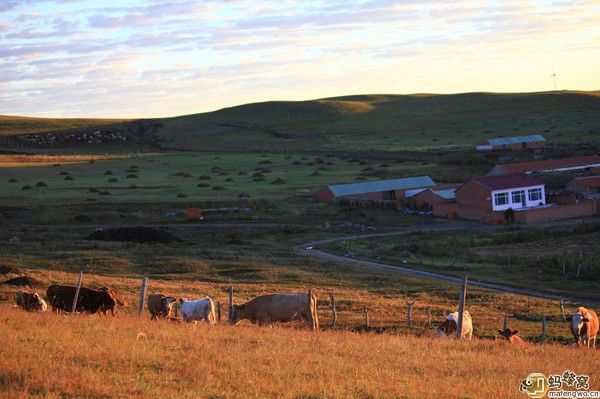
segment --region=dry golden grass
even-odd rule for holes
[[[46,166],[58,163],[76,163],[87,162],[91,160],[108,160],[125,158],[124,156],[112,155],[46,155],[42,154],[30,155],[16,155],[0,154],[0,168],[10,168],[36,166]]]
[[[600,365],[600,358],[589,352],[556,345],[531,345],[525,348],[512,347],[502,342],[475,340],[471,342],[379,334],[360,334],[338,331],[324,331],[316,333],[288,328],[265,329],[256,327],[221,325],[211,329],[204,325],[178,324],[162,321],[156,322],[127,315],[112,317],[79,315],[59,316],[49,313],[39,315],[27,313],[7,305],[0,305],[0,319],[3,341],[0,347],[0,397],[107,397],[248,398],[434,398],[519,398],[518,385],[529,372],[561,373],[566,369],[591,375],[591,389],[597,389],[600,382],[596,371]]]

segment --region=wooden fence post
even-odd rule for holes
[[[460,299],[458,312],[457,333],[457,338],[460,339],[462,338],[462,334],[463,318],[465,305],[466,301],[467,283],[467,276],[464,276],[460,292]]]
[[[542,318],[542,324],[541,339],[542,343],[544,343],[546,342],[547,324],[547,320],[546,315],[543,315]]]
[[[407,305],[408,309],[407,316],[408,327],[411,328],[412,328],[413,324],[412,319],[412,307],[414,303],[415,302],[408,302],[407,300]]]
[[[331,326],[332,328],[336,328],[337,322],[337,314],[335,297],[333,292],[330,292],[329,294],[331,303],[332,311],[332,321]]]
[[[365,328],[368,329],[370,328],[369,315],[367,306],[365,304],[364,308],[365,322]]]
[[[221,321],[221,301],[218,301],[217,304],[217,320],[219,324]]]
[[[233,312],[233,304],[232,300],[233,296],[233,288],[231,285],[228,290],[229,290],[228,295],[228,302],[229,300],[228,309],[228,322],[230,323],[232,322]]]
[[[148,283],[148,277],[144,277],[142,280],[141,291],[140,298],[140,302],[138,312],[138,318],[142,316],[145,303],[146,291]]]
[[[79,275],[79,276],[75,293],[72,304],[72,307],[71,314],[73,314],[75,313],[78,300],[78,297],[80,290],[82,282],[83,272],[82,270]]]

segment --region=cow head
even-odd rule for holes
[[[162,298],[161,296],[161,306],[166,315],[170,315],[176,303],[178,302],[176,298],[163,296]]]
[[[237,305],[233,304],[232,307],[231,322],[232,324],[236,324],[238,323],[245,318],[245,314],[246,304]]]
[[[511,337],[518,334],[518,330],[512,330],[509,328],[504,329],[506,330],[498,330],[499,335],[503,337],[508,340],[510,340]]]
[[[451,318],[448,318],[442,322],[439,326],[434,329],[436,336],[441,337],[445,337],[449,336],[457,331],[457,325],[455,320]]]

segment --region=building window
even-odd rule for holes
[[[512,203],[516,204],[520,204],[524,203],[524,191],[515,191],[511,193],[512,197]]]
[[[505,193],[498,193],[494,194],[494,202],[496,206],[499,206],[508,204],[508,193],[504,192]]]
[[[532,189],[528,190],[528,197],[529,201],[539,201],[542,199],[542,195],[541,188],[534,188],[536,189]]]

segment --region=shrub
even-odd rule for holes
[[[284,179],[278,178],[274,180],[269,184],[279,185],[281,184],[285,184],[287,183]]]
[[[177,196],[177,198],[187,198],[187,195],[183,194],[184,193],[179,193]]]
[[[245,171],[239,171],[238,174],[238,176],[243,176],[247,175],[247,172]]]
[[[212,187],[212,190],[223,190],[225,189],[224,186],[218,186],[216,185]]]
[[[140,188],[136,185],[131,185],[130,184],[129,189],[137,189]]]
[[[106,170],[104,173],[104,175],[113,175],[113,172],[110,170]]]
[[[33,187],[29,185],[24,185],[26,186],[23,186],[21,190],[25,191],[26,190],[32,190],[33,188]]]
[[[37,182],[36,187],[47,187],[47,184],[45,182],[41,181],[39,182]]]
[[[251,196],[247,193],[243,192],[239,194],[238,197],[239,198],[248,198]]]
[[[196,186],[202,188],[210,187],[210,184],[206,183],[200,183]]]
[[[302,162],[298,161],[295,161],[291,164],[294,165],[302,165]]]
[[[366,180],[366,177],[364,176],[359,176],[355,177],[356,182],[357,181],[361,181]]]
[[[101,191],[100,190],[99,195],[104,195],[102,196],[109,195],[110,195],[110,192],[107,190],[103,190],[105,191]]]
[[[63,179],[66,181],[72,181],[75,179],[71,176],[67,176]]]
[[[188,178],[192,176],[191,174],[184,172],[178,172],[173,176]]]
[[[63,176],[65,175],[69,175],[69,172],[67,171],[61,171],[60,170],[59,175]]]
[[[225,182],[233,182],[233,179],[232,178],[229,178],[225,179]]]
[[[321,175],[320,171],[317,170],[315,171],[310,175],[313,176],[319,176]]]
[[[135,174],[129,174],[125,177],[129,179],[130,178],[137,178],[139,177]]]
[[[114,178],[109,178],[108,181],[110,183],[118,182],[118,179],[113,177]]]
[[[208,175],[204,174],[200,176],[199,175],[198,180],[209,180],[212,178]]]
[[[95,193],[99,192],[99,190],[95,188],[91,188],[87,191],[90,193]]]
[[[15,178],[13,177],[12,177],[7,181],[10,183],[15,183],[19,181]]]
[[[268,160],[263,160],[258,163],[260,164],[272,164],[272,161]]]

